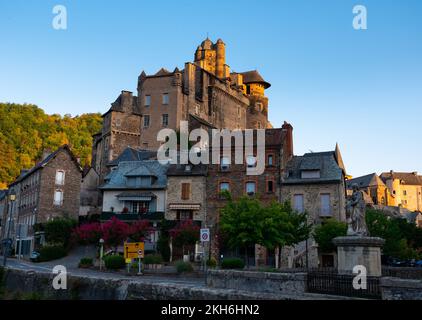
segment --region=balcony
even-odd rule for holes
[[[101,221],[105,221],[109,220],[113,217],[115,217],[122,221],[126,221],[149,220],[162,220],[164,217],[164,212],[149,212],[144,214],[134,213],[122,213],[106,212],[102,212],[100,218]]]

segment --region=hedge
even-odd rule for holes
[[[244,261],[242,259],[238,258],[227,258],[222,261],[221,268],[224,269],[243,269],[245,265]]]
[[[109,255],[111,256],[106,256],[104,259],[105,267],[108,269],[113,270],[117,270],[122,268],[125,267],[125,258],[124,260],[123,256],[117,255]]]
[[[38,261],[41,262],[56,260],[64,257],[67,255],[67,251],[63,246],[57,245],[48,245],[42,247],[39,252],[40,254]]]
[[[177,262],[176,263],[176,268],[178,273],[191,272],[193,271],[193,267],[189,262],[179,261]]]

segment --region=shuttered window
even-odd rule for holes
[[[181,195],[182,200],[188,200],[190,199],[191,189],[191,184],[189,183],[182,183],[182,197]]]

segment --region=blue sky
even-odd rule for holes
[[[35,103],[48,113],[77,114],[88,112],[105,112],[123,88],[136,92],[137,77],[142,70],[152,74],[162,67],[172,70],[177,66],[183,68],[184,63],[192,60],[196,47],[208,34],[213,41],[221,37],[227,45],[227,62],[235,72],[256,69],[273,85],[267,92],[270,102],[270,119],[274,126],[280,126],[285,119],[294,126],[295,154],[331,150],[339,143],[349,173],[354,176],[393,169],[397,171],[422,171],[421,125],[422,117],[422,2],[417,0],[324,0],[270,1],[226,0],[205,2],[181,0],[177,1],[154,1],[16,0],[12,1],[0,0],[0,102]],[[368,11],[368,29],[357,31],[352,28],[352,7],[357,4],[365,5]],[[68,12],[68,30],[60,31],[52,29],[53,7],[58,4],[65,5]]]

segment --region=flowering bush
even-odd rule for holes
[[[78,227],[73,230],[73,240],[82,245],[94,244],[98,243],[99,239],[101,238],[102,234],[101,224],[97,222],[93,222],[95,223],[90,223],[84,224]]]
[[[117,249],[118,246],[123,244],[123,243],[128,237],[130,233],[130,228],[128,224],[123,222],[116,217],[112,217],[112,219],[103,224],[102,229],[102,235],[106,246],[113,247]]]
[[[148,221],[144,220],[139,220],[130,225],[129,230],[129,238],[133,241],[137,242],[142,241],[144,241],[147,236],[148,236],[150,232],[154,230],[150,225]]]
[[[173,239],[176,246],[183,247],[186,245],[194,245],[199,239],[199,235],[200,227],[193,224],[193,220],[187,220],[179,223],[175,228],[171,229],[169,233]]]

